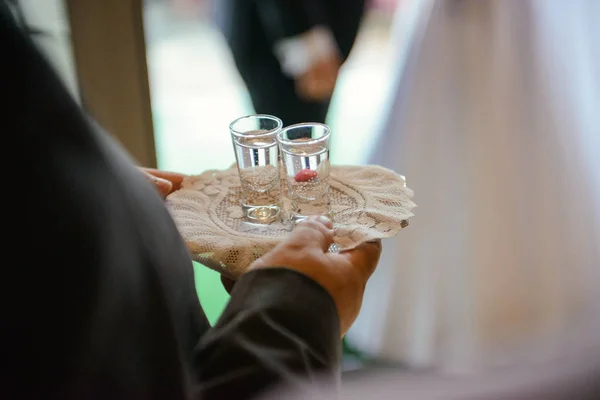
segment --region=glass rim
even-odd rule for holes
[[[291,125],[284,128],[277,134],[277,140],[282,144],[292,146],[299,146],[310,145],[318,143],[323,141],[329,138],[331,131],[328,125],[322,123],[312,122],[305,122]],[[305,128],[306,127],[320,127],[324,129],[324,133],[321,137],[313,139],[308,140],[288,139],[283,138],[284,133],[290,130],[301,128]]]
[[[237,137],[252,138],[256,138],[272,136],[277,134],[281,131],[283,127],[283,123],[281,119],[275,116],[266,114],[252,114],[239,117],[234,120],[230,123],[229,128],[231,134]],[[274,121],[277,123],[277,127],[266,131],[265,132],[249,134],[235,129],[233,125],[245,119],[266,119]]]

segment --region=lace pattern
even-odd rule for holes
[[[233,278],[240,276],[250,264],[273,248],[289,234],[292,228],[291,223],[278,220],[266,225],[251,223],[245,219],[240,206],[241,187],[236,167],[223,171],[207,171],[199,175],[186,177],[181,189],[167,197],[167,205],[194,260]],[[391,237],[407,226],[415,204],[412,200],[413,193],[406,185],[405,178],[392,171],[378,166],[332,166],[330,178],[330,196],[334,226],[334,243],[329,251],[343,251],[351,249],[367,241]],[[285,217],[289,209],[289,200],[284,198],[282,212]]]

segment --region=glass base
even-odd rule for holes
[[[266,205],[257,206],[242,204],[242,209],[245,215],[251,222],[260,223],[270,223],[276,220],[280,214],[280,207],[277,205]]]

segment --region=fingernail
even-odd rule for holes
[[[333,226],[331,219],[326,216],[325,216],[322,215],[317,217],[317,220],[324,225],[325,225],[329,228],[332,228]]]
[[[324,224],[327,224],[331,222],[331,221],[328,217],[321,215],[322,216],[318,216],[317,219],[318,221]]]
[[[296,225],[301,224],[309,220],[307,219],[309,218],[304,218],[297,220],[293,223]]]
[[[331,229],[333,228],[333,224],[331,220],[331,219],[326,216],[312,216],[310,217],[301,219],[295,223],[297,225],[307,221],[313,221],[318,222],[326,226]]]

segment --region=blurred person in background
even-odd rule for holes
[[[368,285],[361,315],[347,337],[350,344],[377,358],[400,361],[415,367],[435,367],[449,371],[467,371],[487,365],[507,364],[552,353],[558,340],[578,322],[590,317],[589,306],[600,302],[600,90],[600,0],[414,0],[401,3],[394,32],[398,51],[397,74],[384,127],[370,161],[404,173],[411,188],[415,190],[416,214],[407,230],[385,244],[380,268]]]
[[[363,14],[365,5],[365,0],[216,0],[214,4],[217,20],[231,50],[238,70],[248,88],[256,113],[277,115],[287,125],[304,122],[325,122],[328,109],[340,68],[351,52]]]

